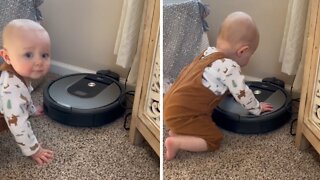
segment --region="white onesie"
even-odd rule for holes
[[[239,65],[234,61],[230,59],[224,58],[225,59],[220,59],[213,62],[210,66],[205,68],[203,75],[202,81],[203,85],[211,90],[214,94],[219,95],[223,95],[228,89],[236,100],[238,102],[246,109],[251,113],[255,115],[259,115],[261,113],[260,104],[258,100],[255,97],[253,93],[245,83],[243,74],[241,76],[241,70]],[[204,52],[204,57],[217,51],[216,47],[210,47]]]
[[[34,154],[39,149],[39,145],[37,140],[31,128],[30,123],[28,119],[31,114],[35,113],[36,110],[33,104],[31,97],[31,93],[33,89],[29,83],[28,87],[15,75],[6,71],[2,71],[0,79],[0,111],[3,115],[10,130],[20,148],[25,156],[30,156]]]

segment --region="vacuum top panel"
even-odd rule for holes
[[[274,90],[261,88],[249,85],[250,88],[259,102],[266,102],[271,103],[273,107],[273,111],[263,113],[262,115],[268,114],[278,110],[284,106],[286,102],[286,94],[282,91],[278,89],[278,90],[272,89]],[[223,98],[218,107],[221,109],[228,111],[228,113],[233,113],[243,117],[249,116],[253,116],[243,107],[242,108],[241,104],[236,102],[232,95],[229,95],[224,98]]]
[[[102,107],[113,103],[118,100],[121,94],[121,87],[111,78],[94,75],[86,74],[76,74],[74,75],[66,76],[58,79],[49,86],[48,91],[50,96],[54,101],[62,106],[69,108],[88,109],[92,109]]]

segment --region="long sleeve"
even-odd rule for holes
[[[234,68],[227,72],[225,80],[225,83],[228,88],[230,92],[236,100],[239,103],[246,109],[251,113],[255,115],[259,115],[261,113],[260,104],[258,100],[255,97],[252,91],[245,83],[244,76],[240,74],[240,69],[236,68]]]
[[[219,95],[223,95],[228,89],[235,99],[240,104],[251,113],[255,115],[259,115],[261,113],[260,104],[258,100],[255,97],[253,93],[245,83],[243,74],[242,76],[240,67],[237,63],[230,59],[223,59],[217,60],[211,64],[211,66],[205,68],[202,81],[203,85],[211,90],[214,94]],[[208,48],[204,55],[208,55],[216,51],[214,48]]]
[[[31,128],[31,125],[28,119],[31,112],[33,108],[31,107],[33,106],[29,90],[22,82],[19,78],[10,74],[3,74],[8,76],[4,80],[2,86],[1,85],[2,113],[3,113],[9,129],[14,137],[22,152],[25,156],[29,156],[35,153],[39,149],[39,145],[37,139],[34,134]]]

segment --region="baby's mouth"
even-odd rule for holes
[[[44,71],[42,70],[34,70],[34,72],[38,73],[42,73]]]

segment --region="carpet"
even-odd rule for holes
[[[30,179],[87,179],[91,180],[98,179],[159,179],[160,168],[160,161],[158,156],[153,151],[151,147],[146,143],[136,146],[129,143],[128,131],[123,128],[124,119],[122,117],[111,123],[97,128],[79,128],[67,126],[56,122],[44,115],[40,117],[33,117],[30,119],[33,130],[38,139],[43,145],[43,147],[53,150],[55,158],[51,163],[42,167],[37,166],[30,158],[23,156],[10,133],[8,131],[0,133],[0,179],[13,179],[17,180],[21,179],[25,180]],[[34,104],[42,103],[43,99],[42,92],[46,84],[58,76],[51,74],[46,78],[46,82],[38,87],[32,94]]]
[[[175,159],[170,161],[164,161],[163,165],[164,179],[214,179],[218,180],[235,179],[257,180],[276,179],[302,179],[315,180],[320,178],[320,155],[311,147],[305,150],[300,150],[295,147],[294,142],[295,137],[290,134],[290,122],[278,129],[265,134],[255,135],[244,135],[233,133],[228,131],[222,130],[224,137],[221,146],[218,150],[213,152],[195,153],[183,151],[179,152]],[[296,111],[297,112],[297,105],[295,105]],[[296,118],[296,112],[293,118]]]

